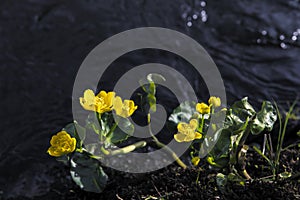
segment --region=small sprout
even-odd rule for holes
[[[198,166],[199,162],[200,162],[200,158],[198,157],[193,157],[191,161],[194,166]]]
[[[286,179],[292,176],[293,175],[289,172],[283,172],[279,174],[279,177],[285,179]]]

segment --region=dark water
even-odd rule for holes
[[[153,26],[169,28],[186,34],[198,41],[210,54],[219,68],[225,83],[227,95],[229,103],[238,98],[249,95],[252,102],[256,107],[262,99],[276,100],[283,106],[289,101],[293,101],[300,93],[300,4],[299,0],[253,1],[240,0],[236,1],[181,1],[177,0],[161,1],[157,0],[141,1],[111,1],[79,0],[68,1],[54,0],[40,0],[8,1],[2,0],[0,4],[0,87],[1,94],[0,115],[1,124],[0,151],[0,190],[6,197],[24,195],[30,197],[46,193],[53,178],[45,172],[57,163],[45,153],[52,134],[60,130],[64,125],[72,120],[71,105],[72,86],[78,69],[85,56],[97,45],[105,39],[119,32],[138,27]],[[171,55],[166,56],[160,52],[152,54],[148,52],[134,55],[122,64],[134,66],[141,63],[155,60],[168,64],[182,66],[182,62]],[[191,73],[187,72],[194,87],[199,88],[199,83]],[[199,97],[206,98],[205,94],[199,89]],[[150,59],[147,55],[154,56]]]

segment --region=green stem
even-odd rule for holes
[[[177,163],[178,165],[185,169],[188,167],[181,161],[181,160],[173,150],[164,144],[159,141],[154,135],[151,128],[151,116],[149,112],[148,115],[148,126],[149,132],[154,141],[158,147],[162,148],[168,152],[169,153],[170,153],[173,158]]]
[[[242,173],[244,177],[248,180],[252,180],[251,176],[249,175],[246,169],[245,169],[241,171],[243,172]]]
[[[280,152],[279,154],[280,148],[280,144],[282,132],[282,116],[276,103],[275,104],[276,109],[279,122],[279,126],[278,137],[276,149],[275,164],[276,166],[277,164],[277,160],[279,160]]]
[[[214,114],[214,106],[212,106],[211,109],[211,114]]]
[[[277,172],[279,169],[279,165],[280,155],[282,151],[282,147],[285,136],[287,125],[291,114],[293,110],[295,105],[296,105],[297,101],[293,101],[295,102],[290,107],[288,113],[286,114],[284,123],[282,131],[281,130],[282,122],[282,118],[279,112],[277,105],[276,106],[276,107],[278,114],[280,126],[278,142],[277,141],[277,146],[275,162],[276,170]]]
[[[200,168],[197,175],[196,184],[197,184],[199,180],[200,174]]]
[[[112,133],[113,133],[116,128],[117,128],[118,124],[119,123],[115,122],[109,132],[106,136],[106,138],[109,138]]]
[[[144,147],[148,144],[144,141],[140,141],[138,142],[133,144],[119,149],[117,150],[110,151],[110,155],[112,156],[120,154],[124,154],[134,151],[135,149]]]
[[[204,115],[202,115],[200,127],[200,132],[202,135],[203,132],[204,122],[205,118],[204,120]]]
[[[106,149],[105,149],[102,145],[100,149],[101,151],[104,155],[109,155],[110,153],[110,151]]]
[[[153,137],[154,141],[158,147],[164,148],[164,150],[165,150],[169,153],[170,153],[173,158],[177,163],[180,166],[184,169],[188,168],[187,167],[181,160],[174,151],[164,144],[159,141],[158,140],[153,134],[152,139]]]
[[[99,124],[100,130],[102,125],[101,120],[101,114],[97,112],[95,112],[96,117]],[[102,136],[101,132],[98,133],[99,134],[99,138],[101,142],[105,139],[103,139],[103,134]],[[97,132],[94,127],[94,131],[97,133]]]
[[[108,150],[106,149],[102,146],[100,150],[101,150],[101,152],[107,156],[112,156],[120,154],[125,154],[133,151],[138,148],[141,148],[147,145],[148,144],[144,141],[140,141],[131,145],[125,146],[127,147],[120,148],[116,150]]]
[[[272,172],[274,177],[276,176],[276,167],[272,161],[266,156],[255,146],[253,146],[253,149],[266,160],[271,167],[272,168]]]

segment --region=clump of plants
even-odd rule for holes
[[[267,101],[262,102],[260,111],[255,110],[246,97],[236,102],[231,107],[223,107],[220,97],[212,96],[205,102],[183,102],[174,110],[168,119],[168,128],[178,143],[190,142],[189,151],[191,164],[200,169],[202,165],[209,165],[211,170],[215,170],[217,185],[223,189],[228,181],[243,185],[253,179],[247,170],[247,152],[250,148],[257,152],[269,164],[270,176],[261,180],[275,180],[279,178],[289,178],[291,174],[280,170],[280,154],[288,148],[299,145],[299,141],[287,147],[282,147],[288,122],[293,116],[293,112],[296,102],[291,106],[289,111],[283,117],[276,104]],[[146,146],[147,142],[143,140],[116,149],[117,145],[131,142],[127,139],[134,133],[135,128],[129,119],[138,108],[133,100],[123,99],[112,91],[107,92],[102,90],[96,95],[93,90],[87,89],[79,100],[83,109],[90,111],[84,127],[75,122],[69,124],[58,133],[52,137],[48,151],[49,155],[56,157],[60,161],[69,166],[72,179],[83,190],[101,193],[104,189],[108,178],[101,165],[100,161],[106,157],[125,154]],[[147,121],[150,138],[159,148],[163,147],[182,168],[187,168],[187,164],[183,162],[173,151],[163,143],[152,133],[151,124],[152,113],[156,112],[156,84],[165,80],[163,76],[156,74],[149,74],[140,84],[143,90],[141,106],[143,111],[147,111]],[[250,134],[255,135],[264,134],[264,141],[261,147],[253,145],[247,145],[247,139]],[[277,119],[279,123],[278,138],[276,148],[273,147],[270,134]],[[97,139],[93,144],[84,145],[86,134],[95,134]],[[209,129],[213,133],[208,135]]]

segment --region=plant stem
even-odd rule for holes
[[[95,112],[96,117],[99,124],[100,130],[102,125],[101,120],[101,114],[97,112]],[[103,140],[103,135],[101,134],[101,130],[98,134],[99,134],[99,138],[102,143]],[[96,133],[98,132],[94,129],[96,128],[93,128]]]
[[[164,148],[168,153],[170,153],[173,158],[177,163],[178,165],[185,169],[188,167],[181,161],[181,160],[173,150],[164,144],[162,143],[153,135],[152,138],[153,136],[154,141],[158,147]]]
[[[112,133],[113,133],[116,128],[117,128],[118,124],[119,123],[115,122],[109,132],[106,136],[106,138],[109,138]]]
[[[100,149],[103,154],[108,155],[110,154],[110,152],[102,146],[101,147]]]
[[[197,184],[199,180],[200,174],[200,168],[197,175],[196,184]]]
[[[276,167],[272,161],[265,155],[255,146],[253,146],[253,149],[266,160],[271,167],[272,168],[272,172],[274,177],[276,176]]]
[[[173,158],[177,163],[179,165],[183,168],[186,169],[187,167],[181,160],[173,150],[164,144],[159,141],[154,135],[151,128],[151,116],[149,112],[148,114],[148,126],[149,132],[154,141],[158,147],[165,149],[166,151],[170,153]]]
[[[246,169],[245,166],[243,166],[244,159],[245,159],[247,150],[243,154],[242,150],[246,140],[250,133],[250,129],[248,125],[248,123],[251,119],[249,121],[249,118],[246,122],[246,129],[242,135],[241,139],[240,140],[236,149],[236,150],[235,154],[237,163],[233,163],[238,165],[239,170],[247,180],[251,180],[252,179],[249,174],[248,174]],[[240,158],[240,154],[241,155],[244,154],[243,156],[244,158]],[[240,161],[243,160],[243,162]]]
[[[201,135],[203,133],[204,123],[204,119],[205,121],[204,116],[202,113],[202,115],[200,127],[200,131]]]
[[[127,147],[120,148],[116,150],[109,150],[105,149],[102,145],[100,149],[103,154],[107,156],[112,156],[120,154],[124,154],[134,151],[135,149],[143,147],[147,145],[147,142],[145,141],[140,141],[131,145],[125,146]]]
[[[138,148],[141,148],[147,145],[148,144],[144,141],[140,141],[138,142],[133,144],[119,149],[117,150],[110,151],[110,154],[108,154],[112,156],[120,154],[125,154],[133,151]]]
[[[279,160],[280,154],[280,144],[282,132],[282,116],[276,103],[275,104],[276,109],[279,122],[279,126],[278,137],[277,141],[276,154],[274,162],[275,162],[276,167],[277,169],[277,164]]]
[[[248,180],[252,180],[251,176],[249,175],[246,169],[245,169],[241,171],[243,172],[242,173],[244,177]]]
[[[289,145],[281,150],[282,152],[288,150],[288,149],[299,145],[300,141],[296,141],[296,142],[290,145]]]
[[[293,111],[295,104],[296,106],[297,101],[293,101],[295,102],[290,106],[289,110],[286,114],[284,123],[283,128],[281,131],[282,122],[282,118],[278,108],[276,104],[275,103],[278,114],[280,126],[278,142],[277,143],[276,156],[275,161],[276,171],[277,173],[279,169],[279,165],[280,155],[282,151],[282,147],[285,135],[288,122]]]

